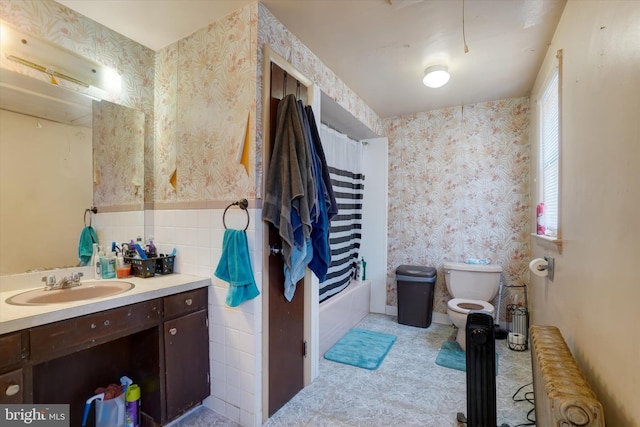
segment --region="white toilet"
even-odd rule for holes
[[[495,317],[495,307],[488,302],[493,300],[498,293],[502,268],[496,264],[483,265],[479,264],[453,263],[445,263],[443,267],[447,289],[453,299],[449,300],[447,312],[450,319],[458,330],[456,340],[465,351],[466,347],[466,322],[469,311],[483,310]]]

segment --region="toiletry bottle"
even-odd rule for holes
[[[129,275],[130,269],[126,266],[123,254],[121,252],[117,254],[116,261],[116,278],[120,279],[121,278],[127,277]]]
[[[362,279],[360,280],[366,280],[366,262],[363,257],[362,260]]]
[[[100,279],[101,277],[101,271],[100,254],[99,256],[100,250],[98,243],[94,243],[93,246],[93,251],[91,259],[91,264],[94,269],[95,277],[95,279]]]
[[[147,249],[148,255],[150,258],[154,258],[157,257],[157,250],[153,242],[153,237],[151,237],[149,238],[149,242],[147,245]]]
[[[139,386],[136,384],[132,384],[126,388],[125,399],[126,403],[125,408],[125,427],[140,427],[140,405],[141,401],[140,399],[141,395]]]
[[[99,261],[98,261],[100,272],[100,277],[103,279],[108,278],[106,277],[107,263],[106,255],[102,254],[99,257]]]
[[[99,250],[99,246],[97,243],[93,243],[92,248],[92,254],[90,262],[90,265],[95,266],[95,262],[97,261],[98,257]]]
[[[541,203],[538,203],[536,207],[537,225],[537,229],[536,231],[538,235],[544,235],[546,230],[545,224],[545,220],[544,215],[545,207],[544,203],[540,202]]]
[[[112,279],[116,277],[116,260],[114,252],[110,252],[108,256],[101,257],[101,270],[103,279]]]

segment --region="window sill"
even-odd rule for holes
[[[535,233],[531,233],[531,237],[532,236],[537,239],[538,243],[539,243],[543,246],[548,246],[556,249],[560,255],[562,252],[562,245],[563,243],[561,239],[556,237],[552,237],[544,235],[540,235]]]

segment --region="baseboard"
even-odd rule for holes
[[[440,324],[451,325],[452,323],[449,318],[450,317],[446,314],[434,312],[432,314],[432,322]],[[385,314],[392,316],[398,316],[398,310],[397,306],[391,306],[387,305],[385,308]]]
[[[452,323],[449,318],[448,314],[436,313],[434,312],[432,315],[432,322],[440,324],[451,325],[452,325]]]
[[[385,308],[385,314],[389,315],[390,316],[397,316],[398,314],[398,310],[397,306],[392,306],[386,305]]]

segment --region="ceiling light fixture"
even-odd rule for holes
[[[423,79],[424,85],[431,88],[438,88],[446,84],[450,80],[450,75],[448,71],[448,67],[444,65],[435,65],[428,67],[425,71],[425,75]]]
[[[121,84],[121,78],[116,71],[97,62],[50,42],[25,33],[11,26],[3,21],[0,21],[0,32],[2,36],[0,40],[0,48],[3,58],[16,62],[22,65],[39,71],[48,75],[49,82],[54,85],[61,85],[60,79],[73,83],[81,87],[81,92],[93,89],[108,92],[116,92],[120,90]]]

